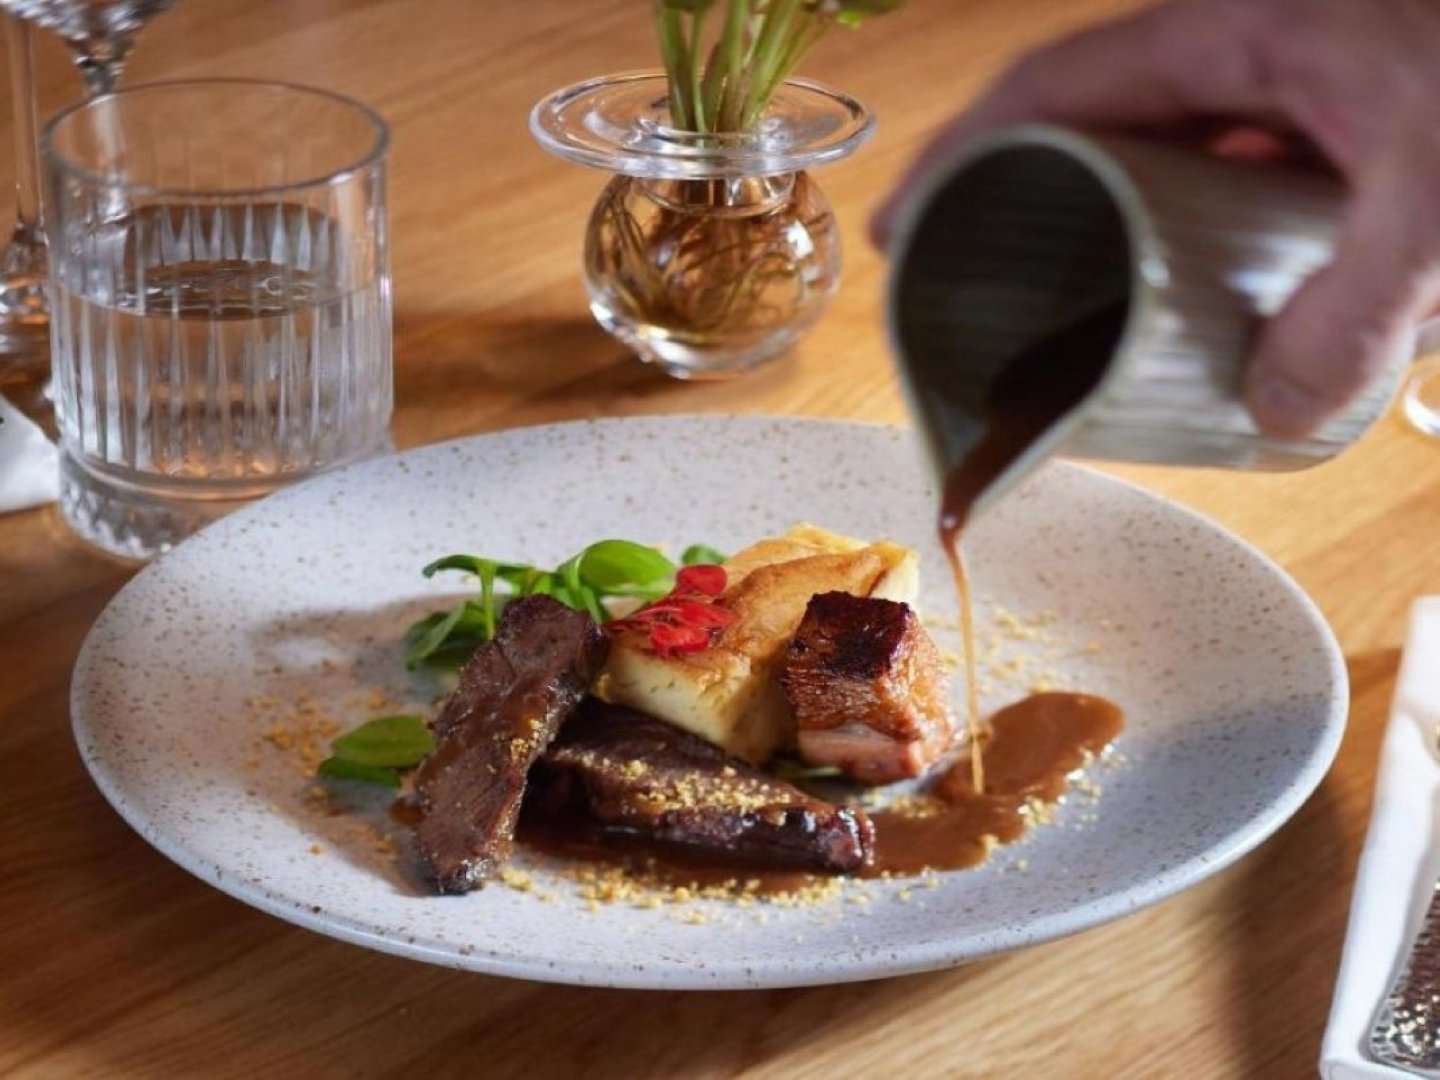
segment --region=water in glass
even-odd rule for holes
[[[56,281],[53,329],[65,443],[80,465],[114,482],[166,490],[182,484],[194,495],[228,498],[261,495],[286,479],[370,453],[383,438],[391,409],[388,305],[378,278],[356,289],[340,286],[346,238],[327,216],[303,206],[273,203],[212,206],[174,205],[143,208],[94,234],[92,259],[64,262]]]

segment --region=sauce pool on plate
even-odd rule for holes
[[[880,811],[871,815],[876,831],[875,858],[865,876],[970,868],[984,862],[992,846],[1014,842],[1025,833],[1033,803],[1054,803],[1065,793],[1070,775],[1110,744],[1124,726],[1120,707],[1101,697],[1079,693],[1053,692],[1032,695],[994,714],[984,748],[987,782],[982,790],[975,785],[969,761],[963,759],[943,774],[930,789],[936,804],[926,812]]]

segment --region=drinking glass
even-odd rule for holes
[[[44,288],[47,271],[37,187],[36,131],[36,104],[30,24],[38,25],[57,33],[70,46],[90,97],[114,90],[135,34],[147,19],[169,7],[174,0],[0,0],[4,9],[14,117],[16,205],[13,233],[0,255],[0,358],[0,382],[43,376],[47,351],[45,337],[49,314]]]
[[[146,85],[94,99],[58,114],[42,133],[52,294],[51,348],[60,417],[63,513],[78,535],[110,551],[143,559],[164,550],[217,515],[289,482],[384,449],[392,406],[391,313],[385,214],[386,125],[372,110],[343,96],[301,86],[240,80],[204,80]]]

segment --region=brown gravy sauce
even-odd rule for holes
[[[985,788],[976,788],[968,761],[962,759],[936,781],[929,791],[940,801],[937,809],[924,815],[882,810],[870,816],[877,829],[874,864],[861,876],[917,873],[925,869],[948,870],[968,868],[983,863],[992,845],[1011,843],[1023,836],[1029,822],[1028,808],[1033,802],[1054,803],[1065,793],[1071,775],[1114,740],[1124,726],[1121,709],[1106,699],[1081,693],[1057,692],[1032,695],[999,711],[992,717],[984,751],[987,764]]]
[[[876,831],[873,863],[856,876],[869,878],[971,868],[984,862],[992,846],[1016,841],[1028,830],[1033,803],[1053,803],[1063,795],[1073,774],[1113,741],[1123,727],[1122,711],[1107,699],[1080,693],[1054,692],[1033,695],[1005,708],[992,717],[986,747],[988,783],[983,791],[975,789],[968,760],[962,759],[935,780],[930,789],[936,804],[920,813],[881,810],[870,815]],[[698,889],[714,886],[754,895],[794,893],[823,878],[809,873],[734,863],[612,831],[598,833],[583,821],[541,822],[522,816],[518,838],[529,848],[549,856],[617,870],[647,886]]]
[[[401,796],[390,803],[388,810],[388,817],[397,825],[409,828],[416,828],[422,819],[422,815],[418,803],[410,796]]]
[[[979,710],[971,591],[962,552],[962,534],[977,497],[1053,423],[1081,402],[1100,381],[1124,326],[1129,307],[1125,301],[1110,304],[1040,339],[1011,361],[991,387],[982,409],[986,426],[980,438],[945,478],[939,520],[939,537],[954,578],[959,605],[967,700],[966,722],[971,746],[969,765],[975,791],[985,791],[985,757],[989,754]]]
[[[1123,727],[1122,710],[1106,699],[1081,693],[1055,692],[1033,695],[1003,709],[992,717],[986,745],[987,783],[983,791],[975,788],[968,759],[962,759],[935,780],[929,791],[936,801],[924,814],[882,810],[869,814],[876,830],[874,861],[857,876],[869,878],[971,868],[984,862],[992,846],[1017,841],[1028,830],[1032,803],[1053,803],[1063,795],[1073,774],[1114,740]],[[613,832],[597,833],[582,821],[543,823],[522,816],[518,838],[529,848],[549,856],[619,870],[649,886],[702,889],[713,885],[758,896],[793,893],[822,878],[805,872],[719,861],[714,857]]]
[[[1110,744],[1124,727],[1121,709],[1106,699],[1082,693],[1053,692],[1032,695],[999,711],[991,719],[984,750],[988,764],[984,790],[975,785],[970,761],[962,758],[934,781],[929,790],[936,802],[919,813],[883,810],[869,814],[875,829],[874,859],[857,877],[870,878],[972,868],[984,862],[992,846],[1018,841],[1029,827],[1033,803],[1053,803],[1063,795],[1073,774]],[[619,871],[647,887],[703,889],[711,886],[755,896],[795,893],[824,878],[806,872],[753,866],[609,831],[600,833],[583,821],[540,822],[522,814],[517,838],[528,848],[551,857]],[[413,826],[418,818],[417,808],[408,799],[397,799],[389,811],[397,824]]]

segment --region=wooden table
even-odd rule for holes
[[[1276,557],[1318,601],[1341,638],[1353,683],[1353,718],[1334,770],[1302,812],[1257,852],[1190,892],[1100,931],[958,970],[835,988],[741,993],[642,993],[544,986],[449,972],[331,941],[260,914],[189,877],[132,834],[90,784],[71,742],[66,705],[70,667],[89,625],[130,572],[70,539],[51,509],[0,517],[0,1067],[8,1075],[351,1075],[700,1076],[1311,1076],[1330,997],[1408,602],[1440,587],[1440,449],[1389,418],[1343,459],[1300,476],[1260,476],[1131,469],[1122,472],[1214,516]],[[1107,0],[916,0],[907,11],[826,43],[809,70],[874,104],[883,126],[870,147],[822,175],[849,242],[845,287],[825,321],[790,359],[730,385],[687,385],[666,381],[628,359],[587,317],[578,272],[580,232],[601,177],[541,154],[525,133],[527,107],[548,88],[585,76],[653,63],[645,4],[637,0],[538,0],[489,4],[466,0],[185,0],[145,31],[130,77],[221,74],[298,79],[349,92],[378,106],[394,126],[392,212],[397,313],[397,441],[404,446],[502,427],[580,416],[697,411],[767,412],[903,420],[880,329],[881,259],[863,241],[865,216],[926,132],[1025,45],[1128,5]],[[74,96],[75,81],[57,44],[41,43],[42,98],[50,108]]]

